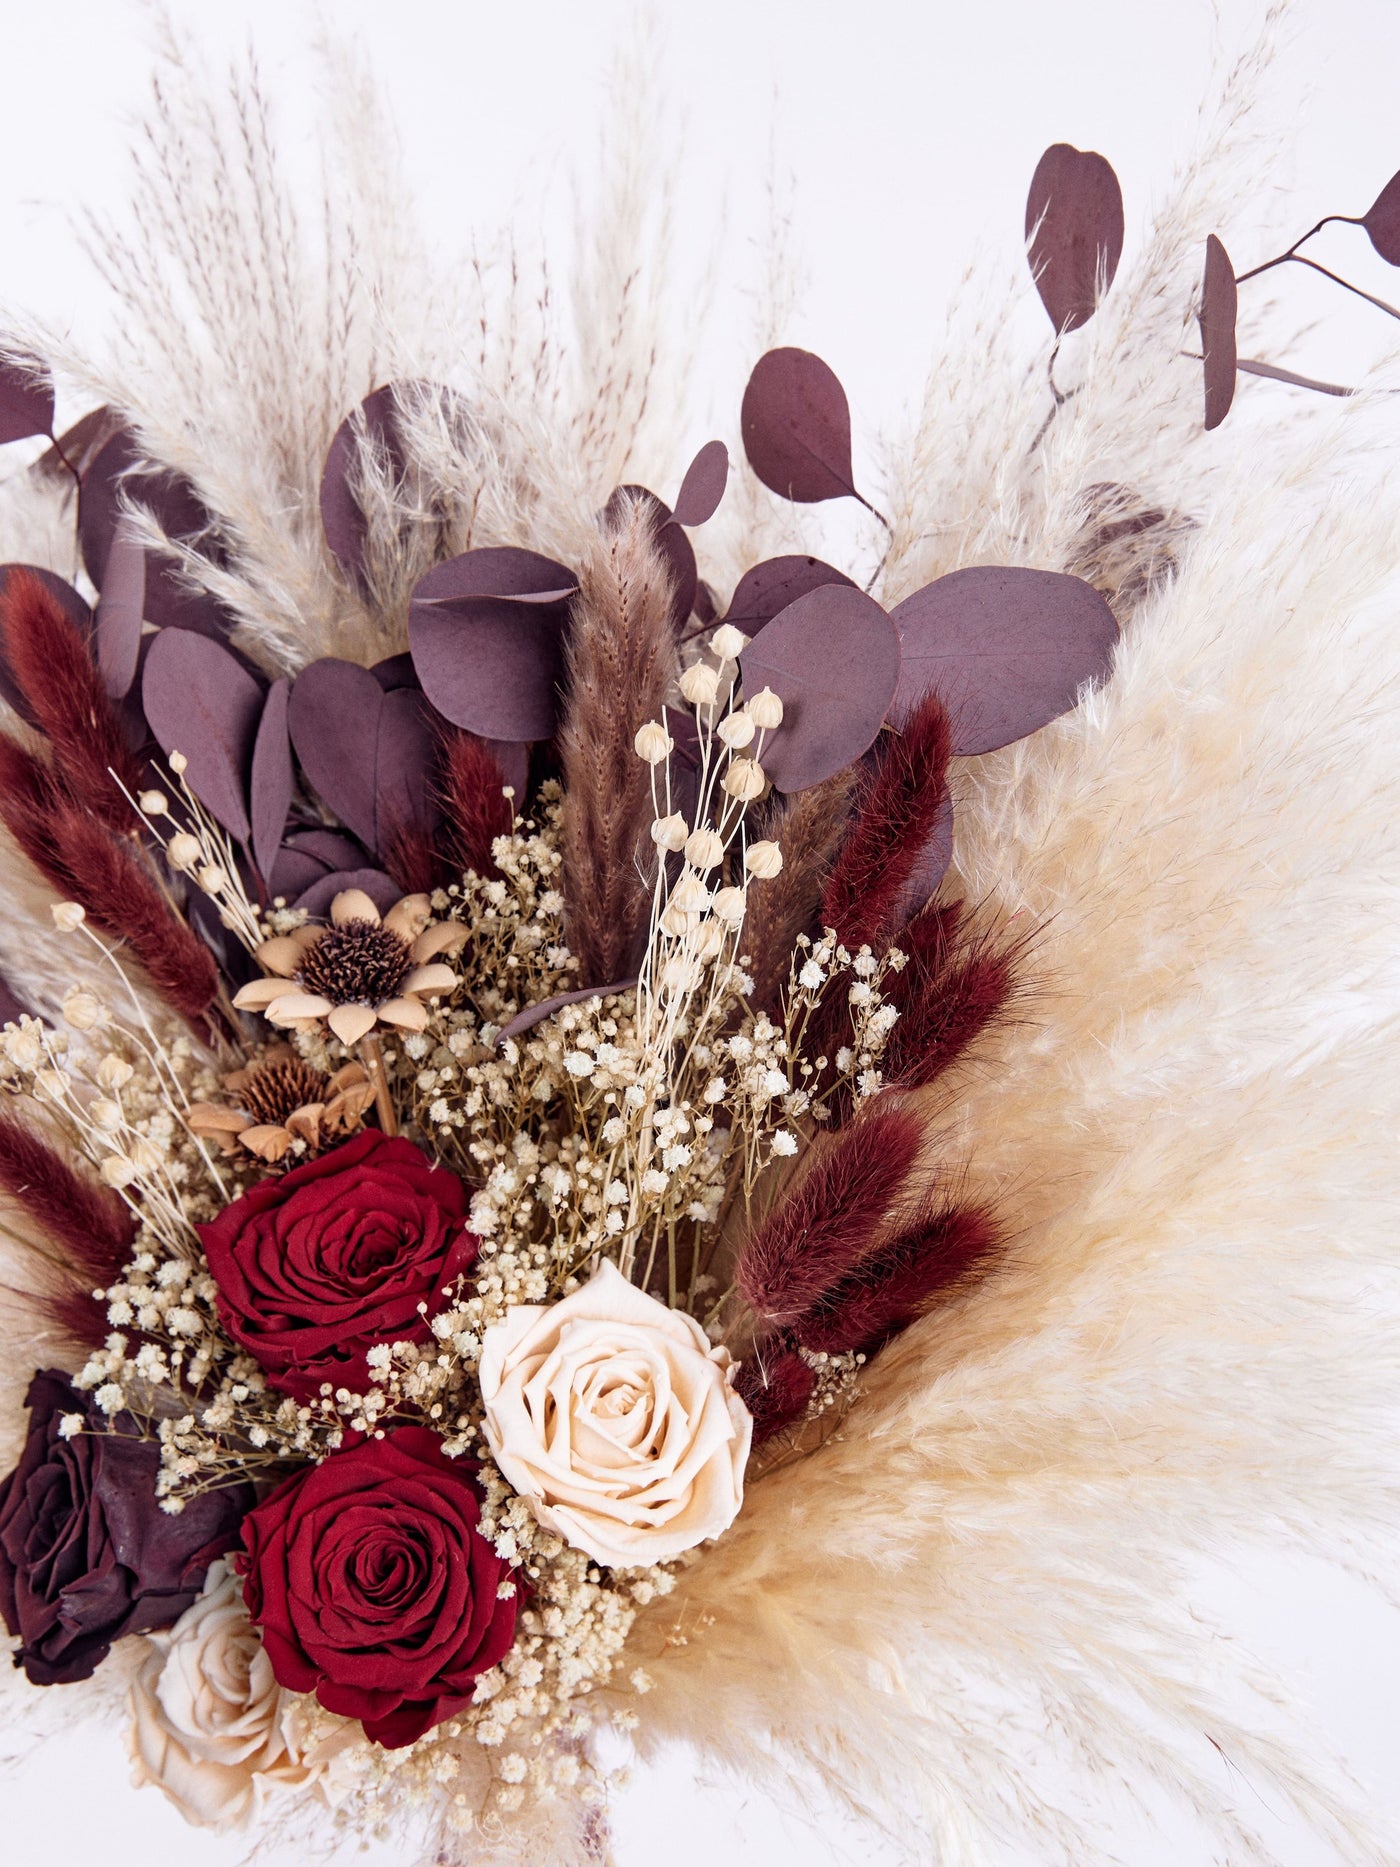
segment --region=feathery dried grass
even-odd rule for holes
[[[569,911],[568,940],[580,960],[584,983],[606,983],[633,971],[649,918],[653,853],[648,831],[655,814],[651,768],[638,758],[633,743],[641,724],[658,719],[677,666],[669,577],[656,544],[653,518],[644,500],[626,497],[609,528],[601,531],[579,570],[579,592],[572,605],[568,658],[568,704],[559,739],[565,787],[562,884]]]
[[[791,961],[799,935],[813,931],[824,889],[846,828],[856,779],[848,770],[790,798],[773,800],[761,824],[761,836],[779,841],[784,863],[778,876],[750,890],[744,929],[743,947],[752,960],[753,1003],[774,1010],[788,981]]]

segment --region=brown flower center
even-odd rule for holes
[[[283,1127],[289,1117],[302,1107],[329,1102],[332,1092],[329,1076],[300,1060],[294,1060],[259,1067],[250,1071],[238,1095],[241,1105],[256,1123]]]
[[[366,920],[351,920],[328,929],[304,954],[299,977],[306,990],[327,998],[333,1005],[358,1004],[376,1006],[398,995],[413,966],[412,953],[406,941],[382,924]]]

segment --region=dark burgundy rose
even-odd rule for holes
[[[403,1747],[471,1703],[474,1681],[507,1653],[514,1639],[518,1599],[498,1592],[513,1572],[479,1531],[480,1500],[470,1465],[448,1459],[436,1434],[421,1427],[404,1427],[341,1452],[289,1479],[247,1517],[242,1530],[247,1554],[236,1559],[245,1577],[244,1600],[261,1633],[277,1681],[294,1692],[314,1692],[326,1710],[361,1721],[368,1737],[389,1748]]]
[[[441,1308],[440,1291],[475,1260],[478,1240],[464,1226],[469,1196],[460,1181],[407,1140],[367,1129],[337,1148],[286,1173],[260,1182],[199,1230],[218,1291],[219,1313],[228,1332],[266,1371],[272,1386],[301,1400],[315,1395],[323,1382],[361,1388],[367,1378],[363,1352],[376,1341],[426,1341],[431,1333],[418,1307]]]
[[[38,1372],[28,1389],[31,1429],[17,1468],[0,1485],[0,1612],[10,1633],[22,1642],[14,1658],[35,1685],[70,1683],[90,1677],[118,1637],[169,1627],[196,1598],[212,1560],[237,1544],[240,1521],[254,1499],[251,1486],[222,1488],[194,1496],[176,1516],[162,1510],[155,1494],[160,1448],[134,1436],[134,1423],[117,1418],[114,1429],[61,1372]],[[89,1429],[65,1439],[59,1430],[63,1415],[80,1414]]]

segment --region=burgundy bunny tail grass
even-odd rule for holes
[[[33,1263],[37,1286],[26,1293],[62,1337],[91,1346],[101,1345],[109,1328],[105,1308],[91,1293],[116,1283],[128,1257],[135,1223],[116,1194],[80,1176],[38,1135],[12,1118],[0,1116],[0,1188],[54,1244],[51,1252],[30,1238],[20,1239]]]
[[[755,1450],[805,1416],[817,1381],[814,1370],[801,1356],[790,1336],[780,1335],[755,1344],[738,1369],[735,1384],[736,1391],[749,1410],[754,1420],[752,1446]]]
[[[28,571],[16,570],[9,576],[0,606],[0,637],[11,673],[53,749],[57,767],[74,799],[110,829],[120,834],[136,828],[139,821],[121,786],[134,795],[140,788],[140,767],[121,734],[120,724],[80,631],[48,589]]]
[[[924,1125],[916,1110],[901,1098],[887,1097],[835,1137],[813,1144],[813,1159],[793,1191],[784,1196],[755,1235],[740,1248],[734,1282],[757,1315],[771,1322],[787,1323],[806,1313],[821,1295],[841,1281],[869,1251],[907,1187],[919,1157]]]
[[[926,1087],[948,1068],[996,1018],[1004,1015],[1016,996],[1028,942],[999,943],[994,935],[959,935],[957,917],[949,919],[950,910],[928,909],[900,935],[900,945],[910,958],[904,972],[893,977],[889,995],[902,1013],[891,1034],[883,1063],[887,1082],[908,1089]]]
[[[73,894],[73,879],[61,860],[54,834],[55,817],[65,806],[44,763],[10,737],[0,733],[0,817],[21,851],[59,894],[67,898]]]
[[[497,836],[509,834],[513,821],[513,803],[503,795],[505,779],[498,761],[481,738],[458,730],[447,740],[444,750],[441,789],[445,834],[452,858],[459,871],[470,871],[490,879],[500,875],[492,854],[492,844]]]
[[[923,1217],[919,1223],[876,1247],[843,1282],[825,1294],[791,1329],[796,1341],[809,1350],[832,1354],[850,1352],[873,1353],[941,1299],[961,1289],[989,1267],[999,1253],[1000,1240],[991,1212],[982,1207],[949,1205]]]
[[[205,1016],[219,992],[219,977],[210,951],[164,897],[156,883],[129,847],[117,842],[80,807],[64,805],[53,813],[53,837],[59,860],[71,878],[71,892],[97,926],[126,943],[163,1000],[197,1030],[205,1030]]]
[[[822,925],[834,928],[843,943],[852,950],[866,943],[879,950],[887,946],[901,924],[900,907],[945,799],[952,738],[949,716],[932,690],[914,708],[901,732],[882,734],[876,768],[863,782],[855,820],[837,857],[822,897]]]
[[[815,929],[821,897],[845,832],[855,780],[847,770],[785,800],[771,799],[755,834],[778,841],[784,862],[778,876],[750,887],[742,944],[752,960],[753,1006],[758,1009],[775,1012],[787,985],[798,937]]]
[[[406,895],[426,893],[459,878],[431,833],[419,826],[407,825],[393,829],[385,838],[382,854],[385,869],[398,888]]]

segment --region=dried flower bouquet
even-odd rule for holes
[[[1098,1635],[1105,1648],[1079,1707],[1093,1754],[1116,1754],[1105,1706],[1121,1690],[1189,1721],[1190,1677],[1135,1672],[1130,1628],[1145,1599],[1163,1617],[1153,1429],[1117,1415],[1113,1280],[1135,1287],[1163,1332],[1123,1364],[1152,1379],[1177,1351],[1209,1408],[1249,1356],[1200,1240],[1164,1284],[1162,1231],[1135,1233],[1114,1186],[1151,1173],[1151,1140],[1111,1137],[1175,1065],[1147,1034],[1177,1003],[1156,885],[1116,879],[1134,851],[1122,786],[1137,772],[1153,878],[1181,867],[1153,816],[1176,821],[1174,756],[1141,691],[1153,656],[1170,669],[1172,607],[1211,589],[1189,477],[1092,473],[1096,357],[1074,348],[1111,288],[1125,239],[1121,193],[1105,159],[1057,144],[1037,167],[1025,216],[1033,276],[1053,327],[1047,406],[1026,410],[1019,528],[874,506],[855,484],[848,401],[831,369],[805,349],[768,349],[742,395],[743,483],[712,440],[663,499],[625,477],[639,394],[624,370],[562,431],[571,466],[550,466],[559,384],[488,358],[449,385],[411,356],[390,372],[343,320],[309,389],[280,308],[250,273],[231,294],[269,373],[233,454],[219,375],[172,420],[136,362],[61,434],[53,387],[95,380],[59,343],[14,342],[0,358],[0,440],[47,439],[15,483],[49,519],[0,578],[0,808],[24,905],[50,918],[36,959],[7,930],[0,1159],[27,1357],[27,1431],[0,1493],[0,1608],[29,1684],[73,1687],[123,1665],[134,1768],[197,1824],[379,1827],[410,1806],[435,1825],[437,1858],[601,1859],[608,1848],[597,1727],[692,1734],[730,1718],[721,1755],[766,1731],[877,1812],[920,1797],[945,1859],[965,1826],[1022,1823],[1082,1860],[1088,1830],[1025,1789],[975,1681],[1006,1649],[963,1572],[982,1534],[1030,1623],[1030,1678],[1063,1699]],[[705,552],[729,511],[810,507],[855,499],[883,533],[866,583],[800,549]],[[1186,315],[1199,317],[1207,430],[1226,417],[1239,369],[1349,396],[1236,354],[1237,276],[1216,236],[1156,369],[1181,369]],[[186,179],[182,219],[107,257],[227,335]],[[1292,1430],[1285,1356],[1253,1440],[1166,1410],[1194,1490]],[[1181,1749],[1142,1740],[1140,1758],[1244,1848],[1256,1844]],[[1231,1751],[1275,1765],[1300,1803],[1355,1841],[1366,1825],[1321,1779],[1235,1730]],[[149,187],[198,173],[224,146],[177,107],[161,124]],[[930,1698],[960,1605],[972,1630],[965,1697],[941,1727]],[[241,179],[243,235],[267,238],[276,175],[257,129]],[[1315,1288],[1256,1243],[1249,1269],[1292,1324]],[[1115,1550],[1077,1544],[1063,1512],[1097,1493],[1119,1499]],[[1400,178],[1358,220],[1383,258],[1400,262]],[[1147,1062],[1101,1093],[1089,1059],[1114,1053],[1126,1018]],[[1143,1210],[1229,1245],[1193,1208],[1178,1167],[1179,1204],[1139,1187]],[[1229,943],[1210,892],[1194,909],[1218,972]],[[1206,1294],[1222,1305],[1214,1338],[1181,1333]],[[927,539],[966,521],[968,542],[940,562]],[[1050,1623],[1087,1574],[1084,1622]],[[1061,1514],[1016,1502],[1062,1484]],[[1180,454],[1204,430],[1172,409]],[[1087,993],[1110,1022],[1056,1008]],[[798,1709],[769,1711],[787,1669]]]

